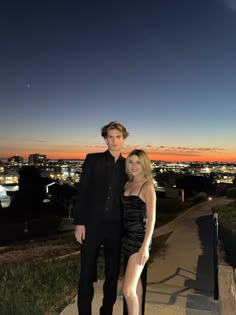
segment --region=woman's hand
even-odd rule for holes
[[[139,250],[137,257],[137,263],[140,265],[144,265],[147,261],[149,258],[149,247],[147,246],[141,246],[141,248]]]

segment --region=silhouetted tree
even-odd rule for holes
[[[42,210],[42,206],[43,200],[45,196],[45,191],[39,171],[36,167],[32,166],[23,166],[19,171],[19,190],[16,195],[12,203],[11,207],[17,215],[18,219],[27,220],[40,216],[40,211]]]
[[[55,208],[55,213],[59,215],[65,216],[69,216],[69,212],[73,211],[73,205],[75,196],[77,192],[76,188],[67,184],[59,185],[60,184],[56,184],[49,187],[49,191],[51,198],[51,200],[58,204],[58,208]]]
[[[236,176],[235,176],[232,182],[233,186],[236,186]]]

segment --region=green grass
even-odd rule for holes
[[[235,201],[225,206],[216,207],[212,210],[217,213],[218,213],[219,229],[219,239],[223,241],[224,248],[226,255],[226,261],[235,268],[236,268],[236,203]]]
[[[13,268],[0,271],[0,314],[9,315],[43,315],[50,309],[56,312],[57,308],[62,309],[67,305],[76,293],[79,271],[79,256],[77,255],[61,259],[38,263],[29,263],[16,266]]]
[[[0,271],[0,314],[9,315],[44,315],[59,314],[66,306],[72,302],[77,292],[77,288],[79,275],[79,254],[61,259],[56,259],[39,263],[29,263],[17,266]],[[102,255],[99,255],[98,260],[98,265],[97,269],[98,273],[98,279],[104,279],[104,260]],[[160,243],[157,237],[153,240],[151,256],[155,254],[160,247]],[[123,264],[121,264],[121,277],[123,273]],[[153,260],[150,257],[150,262]]]
[[[35,238],[36,239],[27,240],[17,241],[13,243],[3,246],[0,247],[0,254],[8,252],[15,250],[21,250],[37,248],[45,246],[45,245],[49,247],[50,246],[65,245],[70,248],[76,250],[74,251],[78,250],[78,244],[75,239],[74,235],[74,231],[69,231],[71,232],[67,232],[59,234],[54,234],[49,237]]]
[[[79,254],[74,256],[69,256],[62,259],[56,259],[49,261],[37,263],[33,262],[15,266],[4,270],[0,270],[0,314],[7,315],[55,315],[60,313],[65,307],[73,301],[76,294],[79,276]],[[53,237],[49,240],[40,239],[30,242],[22,242],[2,248],[2,252],[4,252],[16,249],[21,249],[44,245],[44,244],[51,245],[74,243],[74,233],[67,233],[69,234]],[[173,201],[164,200],[159,202],[159,209],[157,209],[157,225],[161,225],[176,217],[178,213],[182,212],[184,208],[183,204],[177,203]],[[155,255],[164,245],[164,241],[159,238],[155,238],[152,243],[152,247],[149,262],[151,263]],[[98,274],[98,279],[104,279],[104,261],[101,254],[98,258],[97,270]],[[121,262],[121,278],[123,274],[123,265]]]

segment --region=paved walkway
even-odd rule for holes
[[[172,232],[166,242],[166,246],[161,253],[154,257],[148,268],[148,279],[145,315],[219,315],[219,302],[214,300],[214,285],[213,242],[212,207],[216,204],[225,204],[230,201],[221,197],[195,206],[188,210],[172,222],[156,230],[153,237]],[[95,285],[95,295],[93,303],[93,314],[98,315],[102,297],[102,281],[98,281]],[[122,301],[121,282],[119,282],[117,302],[114,307],[113,315],[122,315]],[[75,302],[67,307],[60,315],[78,315],[76,304]]]

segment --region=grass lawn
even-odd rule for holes
[[[236,201],[232,202],[227,205],[219,207],[214,207],[213,211],[218,213],[219,231],[219,239],[222,240],[226,256],[225,257],[226,261],[233,267],[236,268]]]
[[[0,314],[9,315],[55,315],[60,313],[74,298],[76,294],[76,290],[79,276],[79,254],[71,255],[62,259],[53,259],[48,261],[38,262],[29,262],[8,267],[1,269],[0,274],[1,281],[0,284]],[[163,246],[167,236],[161,238],[157,238],[153,240],[150,262],[152,261],[152,256],[156,255],[158,251]],[[98,278],[103,280],[104,274],[104,268],[103,257],[99,255],[98,262]],[[123,270],[123,265],[120,269]]]
[[[7,315],[57,315],[75,298],[79,274],[79,254],[74,255],[70,255],[71,254],[79,250],[79,245],[75,242],[74,235],[74,231],[64,234],[51,236],[50,239],[39,239],[20,242],[6,246],[0,248],[0,314]],[[160,207],[157,218],[157,226],[163,225],[171,220],[186,209],[182,204],[164,200],[159,203]],[[149,263],[152,263],[152,258],[165,248],[165,242],[169,235],[164,236],[153,239],[151,253]],[[104,273],[104,269],[103,256],[98,257],[98,278],[102,280]],[[69,255],[63,259],[55,259],[57,256]],[[123,266],[121,266],[121,278],[122,274]]]

